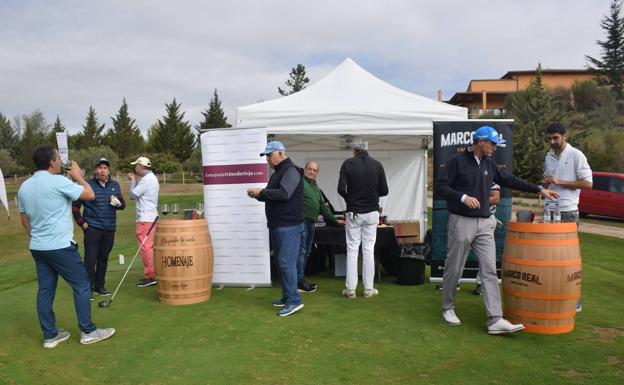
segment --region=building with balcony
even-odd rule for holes
[[[526,71],[510,71],[505,74],[499,79],[479,79],[471,80],[469,84],[466,92],[461,92],[455,93],[447,103],[469,108],[469,118],[475,118],[485,113],[496,115],[501,115],[505,113],[505,100],[507,96],[515,92],[526,89],[532,80],[534,80],[536,75],[536,70],[530,70]],[[591,80],[595,77],[589,70],[581,69],[542,69],[542,82],[547,89],[564,88],[569,90],[575,81]]]

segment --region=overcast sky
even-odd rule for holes
[[[216,87],[230,123],[235,124],[236,107],[279,97],[277,87],[283,85],[291,68],[300,63],[305,65],[312,83],[320,79],[349,56],[371,73],[400,88],[431,98],[441,89],[446,100],[456,92],[465,90],[470,79],[498,78],[508,71],[534,69],[539,61],[544,68],[584,68],[584,54],[599,55],[595,40],[605,38],[599,22],[609,10],[609,0],[443,1],[347,0],[279,1],[257,0],[164,1],[156,0],[132,1],[65,1],[1,0],[0,5],[0,112],[10,118],[41,109],[50,123],[58,116],[71,133],[81,130],[89,107],[94,106],[100,120],[109,127],[125,96],[130,112],[143,132],[165,113],[164,104],[176,97],[193,126],[201,120],[201,111],[206,109]]]

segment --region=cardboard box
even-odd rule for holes
[[[420,225],[419,221],[397,221],[390,224],[394,227],[396,237],[399,244],[406,243],[421,243],[420,230]]]

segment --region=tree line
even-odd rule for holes
[[[106,131],[106,125],[99,120],[94,106],[90,106],[81,130],[73,134],[68,134],[68,141],[71,158],[87,169],[92,168],[94,160],[99,157],[107,157],[116,169],[128,170],[130,161],[141,155],[149,156],[158,172],[174,172],[184,170],[199,172],[201,165],[201,152],[198,141],[200,134],[212,128],[230,127],[222,107],[216,88],[207,109],[202,112],[202,121],[193,127],[187,119],[181,105],[175,98],[169,103],[165,103],[165,114],[151,126],[145,138],[130,113],[128,104],[124,97],[116,115],[111,118],[112,124]],[[41,111],[37,109],[31,113],[15,117],[12,121],[0,112],[0,167],[6,175],[15,173],[24,174],[34,171],[32,155],[35,148],[43,144],[56,144],[56,132],[67,132],[58,114],[53,124],[49,124]]]

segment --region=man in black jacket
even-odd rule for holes
[[[358,268],[357,264],[359,249],[361,242],[363,255],[362,268],[362,278],[364,289],[364,297],[369,298],[378,294],[378,290],[373,287],[374,275],[374,248],[379,218],[379,197],[388,195],[388,187],[383,166],[379,162],[368,155],[368,142],[362,139],[356,139],[351,144],[353,152],[353,157],[344,161],[341,167],[338,188],[338,192],[344,199],[346,203],[346,230],[347,258],[346,287],[341,294],[348,298],[355,298],[358,281]]]
[[[273,306],[282,308],[276,314],[280,316],[287,316],[301,310],[304,306],[297,291],[297,264],[304,225],[304,201],[303,170],[293,163],[285,154],[286,148],[280,141],[270,141],[260,156],[266,156],[267,163],[274,169],[266,187],[262,189],[256,188],[246,190],[249,196],[265,203],[265,211],[274,253],[278,261],[282,286],[282,298],[273,302]]]
[[[497,147],[506,143],[493,127],[483,126],[473,133],[473,145],[461,153],[456,154],[448,160],[435,188],[438,194],[446,199],[450,213],[448,224],[448,249],[443,278],[443,295],[442,318],[447,324],[455,326],[462,324],[454,312],[455,288],[460,278],[471,246],[479,260],[479,268],[481,273],[483,296],[487,314],[488,334],[514,333],[525,328],[522,324],[513,325],[502,317],[502,307],[496,271],[494,231],[497,219],[491,215],[488,203],[492,181],[502,186],[529,192],[539,192],[547,198],[557,198],[557,193],[526,182],[498,168],[496,164],[491,158]]]

